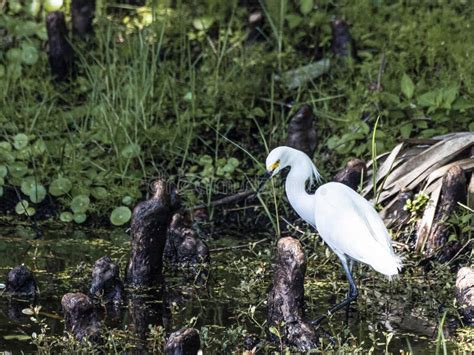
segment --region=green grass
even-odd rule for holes
[[[0,106],[0,141],[12,144],[17,134],[25,134],[30,138],[26,148],[6,153],[0,150],[0,165],[10,168],[12,161],[23,166],[19,177],[7,172],[2,185],[4,191],[13,185],[19,187],[25,178],[32,177],[46,188],[59,176],[65,177],[72,182],[72,190],[55,199],[60,211],[70,211],[70,201],[77,195],[92,196],[87,215],[106,217],[126,200],[129,206],[142,198],[150,180],[158,176],[166,176],[179,183],[188,204],[211,200],[219,195],[218,182],[229,178],[241,185],[259,173],[267,150],[285,141],[288,118],[301,103],[310,103],[317,117],[318,147],[314,158],[320,170],[328,177],[350,157],[369,158],[372,151],[383,152],[407,137],[427,137],[445,132],[471,129],[474,88],[470,66],[474,52],[474,40],[467,29],[474,12],[470,4],[408,4],[367,0],[357,4],[320,1],[315,8],[277,0],[265,2],[262,10],[266,23],[261,29],[261,42],[246,43],[248,10],[231,2],[225,5],[210,1],[197,6],[179,2],[174,10],[163,5],[136,10],[133,6],[116,13],[99,2],[101,16],[97,19],[94,46],[73,41],[77,55],[77,78],[71,83],[58,85],[50,82],[47,58],[43,48],[45,43],[43,11],[34,17],[21,8],[16,13],[9,8],[0,18],[0,26],[10,34],[11,41],[1,43],[5,51],[0,56]],[[345,18],[351,25],[351,32],[357,44],[359,61],[333,58],[329,73],[295,89],[289,89],[274,75],[331,55],[329,20],[334,16]],[[12,61],[10,51],[26,43],[37,49],[38,59],[32,64]],[[217,172],[231,156],[239,160],[238,168],[225,176]],[[26,23],[38,26],[30,33],[19,32],[15,28]],[[383,91],[369,91],[370,84],[380,79]],[[202,156],[210,156],[214,162],[206,169]],[[293,102],[291,112],[279,103],[286,100]],[[197,26],[204,17],[211,25],[204,28]],[[264,196],[268,203],[278,204],[273,196]],[[92,193],[103,187],[107,194]],[[250,160],[241,147],[256,158]],[[382,57],[387,63],[381,72]]]

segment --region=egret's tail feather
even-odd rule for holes
[[[387,257],[380,259],[379,258],[380,262],[374,263],[371,264],[374,269],[379,272],[389,277],[394,276],[398,274],[402,267],[402,261],[400,257],[396,255],[389,255],[391,256]]]

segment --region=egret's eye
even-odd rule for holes
[[[280,164],[280,160],[277,160],[276,162],[270,165],[269,171],[273,171],[278,168]]]

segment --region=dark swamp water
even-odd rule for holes
[[[205,353],[242,352],[243,335],[252,333],[264,337],[267,289],[271,281],[271,264],[275,245],[268,241],[243,249],[224,249],[228,247],[252,242],[230,237],[208,242],[211,249],[222,249],[211,252],[211,268],[207,289],[194,285],[192,280],[184,281],[181,272],[166,270],[167,289],[171,295],[166,302],[166,311],[161,310],[155,320],[170,332],[190,324],[200,331],[201,343]],[[439,321],[452,303],[448,289],[451,277],[448,273],[430,281],[431,275],[423,276],[412,273],[390,283],[367,269],[358,267],[355,271],[361,295],[350,315],[349,330],[345,326],[345,312],[341,312],[324,325],[324,330],[333,336],[336,343],[333,348],[323,336],[324,349],[345,348],[350,351],[361,350],[365,352],[372,349],[377,353],[387,350],[396,353],[411,350],[415,353],[434,353]],[[39,316],[49,325],[48,335],[63,335],[63,324],[60,302],[63,294],[75,291],[87,292],[90,282],[90,272],[95,260],[104,255],[110,256],[124,270],[128,258],[129,236],[122,231],[97,231],[50,229],[36,240],[32,231],[22,227],[0,229],[0,265],[3,284],[7,273],[14,266],[23,263],[33,271],[39,286],[40,294],[37,302],[42,308]],[[336,261],[326,255],[326,250],[317,239],[304,241],[308,262],[308,268],[305,281],[306,313],[309,319],[314,319],[345,295],[346,283]],[[21,352],[34,352],[36,348],[28,337],[34,332],[39,332],[39,326],[20,310],[29,306],[25,304],[13,307],[6,295],[0,298],[0,351]],[[133,317],[125,310],[110,328],[126,329]],[[447,350],[455,346],[448,341]]]

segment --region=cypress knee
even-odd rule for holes
[[[195,329],[191,328],[183,328],[173,333],[172,333],[168,339],[164,349],[164,355],[193,355],[197,354],[200,348],[200,340],[199,333]]]
[[[105,256],[96,261],[92,273],[92,281],[90,291],[91,296],[100,298],[108,304],[117,305],[117,306],[122,302],[123,294],[123,284],[119,275],[119,268],[109,257]]]
[[[358,187],[363,180],[367,174],[367,168],[365,162],[361,160],[357,159],[353,159],[348,162],[345,168],[335,175],[333,181],[342,183],[348,186],[357,192]]]
[[[11,296],[21,298],[31,299],[36,297],[37,293],[37,285],[34,277],[32,272],[24,265],[20,265],[15,267],[9,271],[7,278],[6,285],[6,293]]]
[[[456,285],[456,297],[459,307],[461,313],[467,325],[474,327],[474,268],[470,267],[464,267],[459,270],[457,274]]]
[[[68,32],[65,21],[64,13],[59,11],[49,12],[46,18],[46,23],[48,38],[48,56],[52,75],[56,81],[65,81],[71,76],[73,68],[73,52],[68,40]]]
[[[316,133],[313,122],[315,118],[309,105],[302,105],[290,120],[288,127],[288,135],[286,143],[287,146],[303,151],[309,156],[312,156],[316,147]]]
[[[167,236],[167,231],[172,215],[178,204],[177,197],[177,191],[175,187],[167,185],[164,181],[158,180],[153,185],[153,195],[149,200],[141,202],[134,208],[131,225],[131,230],[132,238],[131,245],[132,249],[131,254],[127,268],[126,279],[127,284],[136,287],[150,287],[162,284],[162,276],[163,254]]]
[[[277,251],[277,258],[273,276],[273,280],[268,297],[267,316],[268,326],[278,329],[284,343],[297,348],[301,351],[307,351],[318,346],[317,336],[313,328],[304,318],[304,279],[306,268],[306,261],[304,252],[299,241],[290,237],[286,237],[278,240]],[[276,339],[275,335],[270,334],[270,339],[278,343],[281,339]]]
[[[95,0],[71,0],[71,8],[72,28],[73,34],[82,37],[93,34],[93,21],[95,10],[96,4]]]
[[[453,257],[462,245],[459,240],[449,241],[449,238],[452,233],[452,227],[448,222],[449,218],[458,207],[458,202],[465,203],[467,194],[466,187],[466,179],[463,170],[458,166],[452,166],[443,178],[441,194],[431,230],[426,243],[426,255],[431,256],[436,255],[436,258],[441,261],[446,261]]]
[[[76,339],[80,340],[87,339],[93,341],[98,341],[100,338],[100,322],[98,321],[96,312],[92,301],[87,295],[80,293],[67,293],[62,298],[61,303],[64,314],[65,322],[65,330],[73,334]]]

